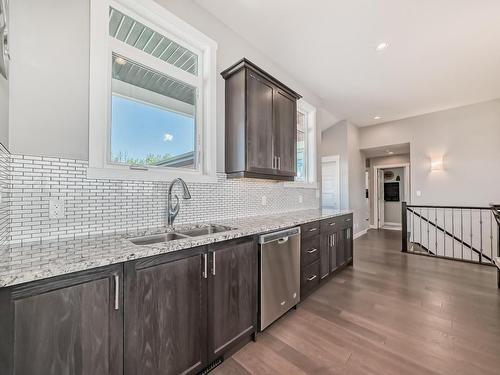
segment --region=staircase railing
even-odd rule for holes
[[[448,206],[422,205],[409,205],[403,201],[402,206],[402,251],[422,255],[487,265],[494,265],[500,249],[499,238],[500,212],[492,207]]]
[[[492,213],[497,223],[497,252],[495,260],[494,258],[494,263],[496,264],[497,268],[497,285],[500,290],[500,205],[498,205],[492,204],[491,207]]]

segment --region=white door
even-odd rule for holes
[[[322,207],[330,209],[340,209],[340,188],[339,175],[340,177],[339,168],[339,155],[334,156],[322,157],[321,161],[322,177]]]
[[[378,176],[377,181],[378,185],[377,189],[378,193],[377,201],[378,213],[378,223],[377,228],[381,228],[385,225],[384,222],[384,213],[385,209],[384,200],[384,172],[381,168],[378,171]]]

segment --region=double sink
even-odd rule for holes
[[[191,238],[211,234],[219,233],[229,231],[235,229],[230,227],[219,225],[213,224],[209,224],[209,225],[183,230],[169,232],[157,234],[149,235],[139,237],[129,238],[129,241],[136,245],[142,246],[168,242],[171,241]]]

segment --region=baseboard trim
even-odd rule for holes
[[[365,229],[359,232],[354,234],[353,239],[356,239],[368,233],[367,232],[368,229]]]
[[[369,228],[372,229],[378,229],[376,225],[372,225],[370,224]]]
[[[380,229],[389,230],[396,231],[400,231],[402,230],[401,226],[397,227],[384,226]]]
[[[391,222],[384,222],[384,226],[386,225],[395,226],[399,226],[400,228],[401,224],[402,223]]]

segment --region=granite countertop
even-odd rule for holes
[[[151,245],[134,245],[127,238],[152,234],[165,233],[168,229],[164,227],[138,231],[123,231],[115,234],[82,236],[66,240],[55,240],[25,244],[13,244],[2,252],[0,259],[0,288],[70,273],[175,251],[227,240],[286,228],[310,222],[351,213],[353,211],[326,210],[316,209],[270,215],[241,218],[211,222],[213,224],[225,225],[236,229],[224,232],[177,240]],[[195,226],[176,226],[177,230]]]

